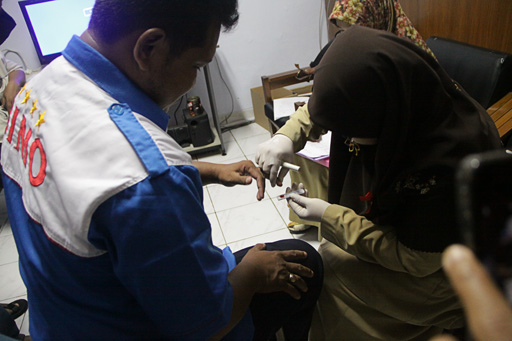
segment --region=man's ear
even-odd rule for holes
[[[165,33],[162,29],[158,28],[152,28],[143,32],[139,37],[136,42],[133,50],[134,58],[140,70],[145,71],[149,70],[150,66],[154,60],[154,58],[160,56],[161,53],[168,54],[168,45],[167,38]]]

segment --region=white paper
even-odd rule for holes
[[[310,97],[300,97],[291,97],[281,98],[273,100],[274,110],[274,120],[284,117],[288,117],[295,112],[295,102],[303,102],[307,103]]]
[[[297,153],[311,159],[316,160],[320,160],[328,157],[330,152],[331,133],[330,131],[323,136],[319,142],[314,142],[308,141],[303,149]]]

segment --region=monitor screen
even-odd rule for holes
[[[40,61],[42,65],[47,64],[54,59],[59,56],[73,35],[79,35],[87,29],[95,0],[27,0],[18,2],[22,12]]]

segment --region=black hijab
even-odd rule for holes
[[[423,251],[440,251],[451,242],[457,241],[455,221],[453,190],[453,171],[459,160],[468,154],[502,147],[496,127],[486,111],[450,78],[433,57],[412,43],[390,33],[354,25],[336,38],[316,69],[314,89],[308,107],[313,123],[332,131],[329,188],[329,202],[338,203],[344,183],[351,180],[345,178],[346,170],[354,156],[348,152],[344,142],[347,137],[377,138],[373,169],[372,188],[373,203],[367,217],[378,224],[389,224],[397,228],[398,239],[408,247]]]

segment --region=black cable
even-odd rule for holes
[[[227,122],[232,115],[234,111],[234,98],[230,89],[222,74],[221,69],[217,58],[215,55],[215,58],[214,58],[216,62],[219,74],[220,77],[225,86],[229,93],[231,100],[231,110],[230,112],[225,119],[220,122],[219,124],[221,127],[223,123],[227,123]]]
[[[176,126],[180,125],[178,123],[177,115],[176,115],[181,106],[183,99],[187,94],[183,95],[182,95],[180,99],[179,103],[173,115],[175,119],[176,125]]]

